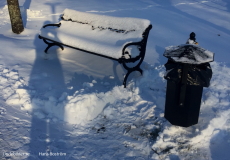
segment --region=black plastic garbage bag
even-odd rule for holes
[[[214,53],[211,52],[200,47],[195,45],[191,45],[183,44],[184,45],[166,47],[165,54],[163,55],[169,59],[167,63],[165,64],[166,70],[165,79],[166,79],[175,83],[179,83],[181,80],[183,65],[184,63],[189,64],[188,67],[187,85],[193,85],[198,86],[207,87],[210,85],[210,81],[212,77],[212,70],[210,65],[211,64],[207,63],[213,61],[214,57]]]
[[[212,71],[211,67],[209,63],[205,63],[197,65],[191,64],[188,67],[187,85],[192,85],[205,87],[209,87],[211,78],[212,78]],[[169,61],[165,64],[166,72],[166,73],[164,77],[167,80],[171,81],[175,83],[180,83],[182,75],[183,63],[176,63],[170,60],[167,60]]]

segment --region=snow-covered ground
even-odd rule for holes
[[[24,0],[19,1],[25,27],[25,31],[18,35],[12,33],[7,9],[6,0],[0,0],[0,139],[0,159],[32,159],[77,159],[96,160],[117,159],[126,160],[130,159],[143,160],[151,159],[176,160],[180,159],[189,160],[202,160],[206,159],[221,160],[230,159],[230,61],[229,55],[230,45],[230,2],[226,0],[137,0],[128,1],[120,0],[74,0],[42,0],[38,1]],[[153,27],[150,33],[147,46],[146,55],[142,68],[144,73],[142,77],[137,73],[133,73],[128,80],[128,85],[126,89],[121,85],[125,71],[117,62],[68,48],[63,51],[59,47],[54,47],[49,50],[48,60],[44,59],[44,51],[46,44],[37,37],[43,24],[58,23],[60,16],[65,8],[92,13],[111,16],[141,18],[150,20]],[[200,115],[198,124],[187,128],[172,126],[164,117],[164,108],[166,89],[166,82],[163,77],[165,73],[164,65],[167,60],[163,55],[165,47],[185,43],[191,32],[195,32],[200,46],[215,53],[215,62],[211,62],[213,73],[210,88],[204,88]]]

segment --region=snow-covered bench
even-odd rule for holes
[[[149,20],[134,18],[126,18],[114,17],[89,13],[81,12],[69,9],[65,9],[63,14],[62,19],[59,24],[50,24],[43,26],[40,33],[39,38],[44,40],[44,42],[49,46],[45,49],[45,53],[47,53],[48,49],[53,46],[56,45],[64,49],[63,45],[71,48],[76,49],[107,58],[118,61],[118,62],[123,64],[124,68],[128,71],[124,79],[123,85],[126,87],[126,82],[128,77],[130,73],[134,71],[138,71],[142,73],[140,66],[143,61],[145,54],[148,36],[149,32],[152,27]],[[127,63],[138,61],[134,67],[128,67]]]

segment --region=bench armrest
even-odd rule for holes
[[[122,59],[126,59],[125,56],[127,53],[128,55],[128,51],[126,51],[126,48],[133,45],[138,46],[140,47],[138,48],[141,48],[142,43],[140,42],[132,42],[127,44],[123,47],[122,52]],[[131,59],[130,55],[129,56]],[[139,49],[139,50],[140,50],[140,49]]]
[[[144,33],[142,34],[143,38],[142,41],[138,42],[132,42],[125,45],[122,50],[122,56],[119,60],[119,62],[134,62],[141,58],[141,57],[144,58],[145,54],[146,47],[147,43],[147,40],[149,32],[152,28],[152,27],[151,23],[146,29]],[[139,49],[140,53],[137,57],[133,58],[130,57],[130,54],[129,57],[131,58],[127,59],[125,58],[125,54],[127,54],[127,52],[125,51],[128,46],[130,46],[133,45],[139,46]]]
[[[140,46],[141,49],[142,43],[143,42],[131,42],[133,43],[129,43],[124,46],[122,50],[122,57],[117,61],[120,63],[124,63],[122,62],[128,63],[132,62],[133,63],[139,59],[140,59],[141,54],[141,50],[139,49],[140,50],[140,54],[136,57],[135,58],[131,58],[131,57],[128,53],[128,51],[125,51],[127,47],[134,45],[139,46]],[[129,58],[127,59],[125,55],[128,54]]]

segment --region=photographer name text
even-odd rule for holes
[[[44,152],[39,152],[39,156],[66,156],[67,154],[66,153],[58,152],[48,152],[50,153]]]

